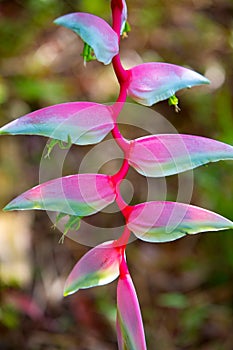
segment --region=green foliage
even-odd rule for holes
[[[1,324],[10,329],[16,329],[19,325],[20,319],[19,314],[15,308],[10,304],[6,304],[1,307],[0,308],[0,324]]]
[[[166,307],[178,309],[182,309],[187,307],[188,305],[188,298],[184,295],[180,293],[165,293],[161,295],[160,295],[158,299],[158,302],[160,306]]]

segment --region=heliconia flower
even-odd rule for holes
[[[86,102],[69,102],[40,109],[17,119],[0,128],[0,135],[8,134],[15,135],[23,134],[44,136],[66,142],[70,139],[71,143],[79,145],[95,144],[101,141],[113,128],[114,124],[111,111],[109,107],[101,104]]]
[[[204,164],[221,160],[228,160],[233,159],[233,147],[227,144],[207,138],[203,137],[189,135],[175,134],[161,134],[138,138],[130,142],[128,153],[128,163],[137,170],[140,174],[151,177],[161,177],[178,173],[195,168]]]
[[[102,19],[94,15],[86,13],[71,13],[58,18],[54,22],[55,24],[63,26],[73,31],[80,36],[83,41],[90,46],[93,50],[97,60],[104,63],[105,65],[111,63],[113,57],[119,52],[118,37],[114,30],[110,26],[109,24]]]
[[[28,210],[33,209],[55,211],[81,217],[91,215],[101,210],[115,200],[115,192],[111,182],[110,176],[99,174],[80,174],[76,175],[72,175],[48,181],[33,188],[25,192],[10,202],[3,210]]]
[[[119,350],[146,350],[146,345],[144,332],[142,319],[141,315],[140,308],[135,289],[131,278],[129,273],[126,273],[122,275],[121,274],[118,282],[117,293],[117,332],[118,344]]]
[[[96,247],[92,249],[82,257],[72,270],[66,282],[64,290],[64,296],[72,294],[80,289],[90,288],[91,287],[104,285],[109,283],[116,279],[119,275],[119,266],[121,261],[122,255],[121,248],[114,246],[114,241],[110,241],[101,244]]]
[[[156,201],[152,202],[143,203],[131,207],[127,220],[127,226],[140,240],[151,242],[166,242],[175,240],[184,236],[187,234],[194,234],[202,232],[223,230],[226,229],[233,229],[233,222],[215,213],[202,208],[177,202]]]
[[[185,88],[189,88],[197,85],[208,84],[210,81],[203,76],[189,69],[171,64],[154,62],[156,63],[145,63],[134,67],[129,70],[130,76],[129,81],[128,92],[129,96],[142,105],[150,106],[157,102],[170,98],[179,90]]]

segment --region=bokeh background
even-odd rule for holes
[[[58,243],[61,233],[51,228],[51,224],[45,212],[24,212],[0,213],[0,350],[24,349],[29,350],[74,350],[117,350],[115,323],[116,282],[106,286],[80,291],[74,295],[63,299],[62,294],[65,279],[76,262],[89,248],[67,238],[63,245]],[[207,233],[164,244],[150,244],[137,241],[129,245],[127,252],[128,261],[141,305],[149,349],[165,350],[233,350],[233,231],[224,231],[217,233]],[[207,76],[213,83],[208,87],[199,87],[179,93],[181,111],[178,115],[165,101],[152,107],[164,116],[181,132],[211,137],[232,144],[233,140],[232,82],[233,78],[233,0],[128,0],[129,19],[132,29],[128,39],[123,40],[121,48],[122,59],[125,66],[129,67],[144,61],[163,61],[190,67]],[[111,67],[92,62],[84,69],[81,55],[82,44],[76,35],[65,29],[54,26],[53,20],[63,14],[76,11],[92,12],[110,21],[109,0],[104,0],[0,0],[0,121],[1,125],[33,110],[57,103],[80,100],[103,102],[113,101],[117,98],[118,87]],[[5,136],[0,139],[0,204],[1,208],[15,196],[38,183],[40,159],[46,143],[46,138]],[[233,220],[233,184],[232,177],[233,163],[221,162],[194,170],[195,181],[192,203],[217,212]],[[75,173],[84,154],[89,151],[89,147],[72,147],[63,169],[64,174]],[[144,201],[144,192],[137,189],[143,188],[145,179],[131,171],[129,176],[136,185],[133,202]],[[96,221],[104,227],[115,225],[123,219],[118,215],[99,215]],[[113,174],[121,164],[117,160],[104,165],[102,171]],[[136,138],[143,130],[121,127],[125,137]],[[168,180],[169,198],[175,197],[177,182],[175,177]]]

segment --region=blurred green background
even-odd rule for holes
[[[62,291],[66,277],[75,263],[88,249],[69,239],[62,245],[58,244],[60,232],[51,229],[51,223],[45,213],[41,212],[0,213],[0,350],[26,349],[30,350],[49,349],[111,350],[117,348],[114,319],[115,319],[116,282],[106,286],[80,292],[63,300]],[[148,349],[167,350],[233,350],[233,232],[225,231],[187,237],[172,243],[154,245],[136,241],[128,246],[128,261],[141,305],[148,345]],[[208,87],[201,87],[179,92],[181,112],[177,115],[166,101],[153,106],[154,110],[165,116],[180,132],[210,137],[233,144],[233,68],[233,0],[128,0],[129,20],[132,30],[128,39],[122,41],[121,51],[123,62],[127,67],[146,61],[162,61],[187,66],[207,76],[213,83]],[[111,66],[106,67],[96,62],[90,62],[85,70],[81,55],[82,43],[73,33],[53,25],[53,20],[63,14],[76,11],[91,12],[110,21],[109,0],[71,0],[0,0],[0,121],[1,125],[33,110],[61,102],[81,100],[104,102],[115,101],[118,89]],[[1,208],[15,196],[38,183],[39,163],[47,140],[37,137],[5,137],[0,138],[0,204]],[[217,212],[233,220],[233,183],[232,178],[233,162],[221,162],[194,170],[195,182],[192,203]],[[65,174],[75,173],[78,163],[86,151],[78,147],[72,147],[70,160],[64,169]],[[146,199],[137,190],[143,183],[143,179],[132,172],[128,175],[136,182],[134,200],[138,202]],[[113,219],[109,216],[99,219],[102,225],[117,224],[118,216]],[[175,194],[176,181],[171,179],[168,183],[171,199]],[[111,163],[105,172],[114,172],[120,164]],[[137,134],[123,128],[124,135],[133,138]]]

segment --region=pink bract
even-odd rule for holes
[[[128,150],[128,158],[129,164],[137,170],[141,174],[145,176],[156,177],[162,177],[175,174],[189,170],[208,163],[223,160],[233,160],[233,146],[218,141],[203,137],[190,135],[174,134],[162,134],[157,135],[147,136],[131,141]]]
[[[120,248],[114,246],[114,241],[109,241],[111,242],[106,242],[97,246],[84,255],[75,266],[67,279],[64,290],[64,295],[72,294],[78,290],[92,287],[97,286],[104,285],[111,282],[116,279],[119,275],[119,267],[121,260],[122,254]]]
[[[131,278],[129,273],[120,276],[118,283],[117,292],[117,328],[118,342],[119,350],[129,349],[136,350],[146,350],[146,345],[144,331],[140,309],[135,289]]]
[[[0,135],[6,134],[17,135],[23,134],[44,136],[66,142],[70,141],[72,144],[83,145],[94,144],[99,142],[113,129],[114,125],[112,113],[109,107],[104,105],[90,102],[69,102],[48,107],[32,112],[13,121],[0,128]]]
[[[139,204],[131,207],[131,211],[128,215],[127,220],[127,226],[140,240],[151,242],[166,242],[175,240],[184,236],[187,234],[194,234],[202,232],[224,230],[233,228],[233,222],[220,215],[205,209],[190,205],[176,202],[156,201]]]
[[[110,176],[98,174],[80,174],[76,175],[72,175],[48,181],[25,192],[10,202],[3,210],[28,210],[33,209],[55,211],[82,217],[84,216],[91,215],[99,211],[111,203],[115,200],[115,191],[112,185]]]
[[[119,51],[118,39],[117,35],[110,26],[109,24],[99,17],[91,14],[85,13],[71,13],[58,18],[54,22],[55,24],[63,26],[73,31],[80,36],[82,40],[90,46],[94,51],[94,53],[98,61],[102,62],[105,64],[111,63],[112,59]]]
[[[205,77],[189,69],[171,64],[154,62],[152,63],[144,63],[134,67],[129,70],[130,74],[130,80],[128,88],[128,92],[129,96],[142,105],[150,106],[160,101],[167,99],[175,94],[179,89],[188,88],[198,85],[207,84],[210,82]]]

